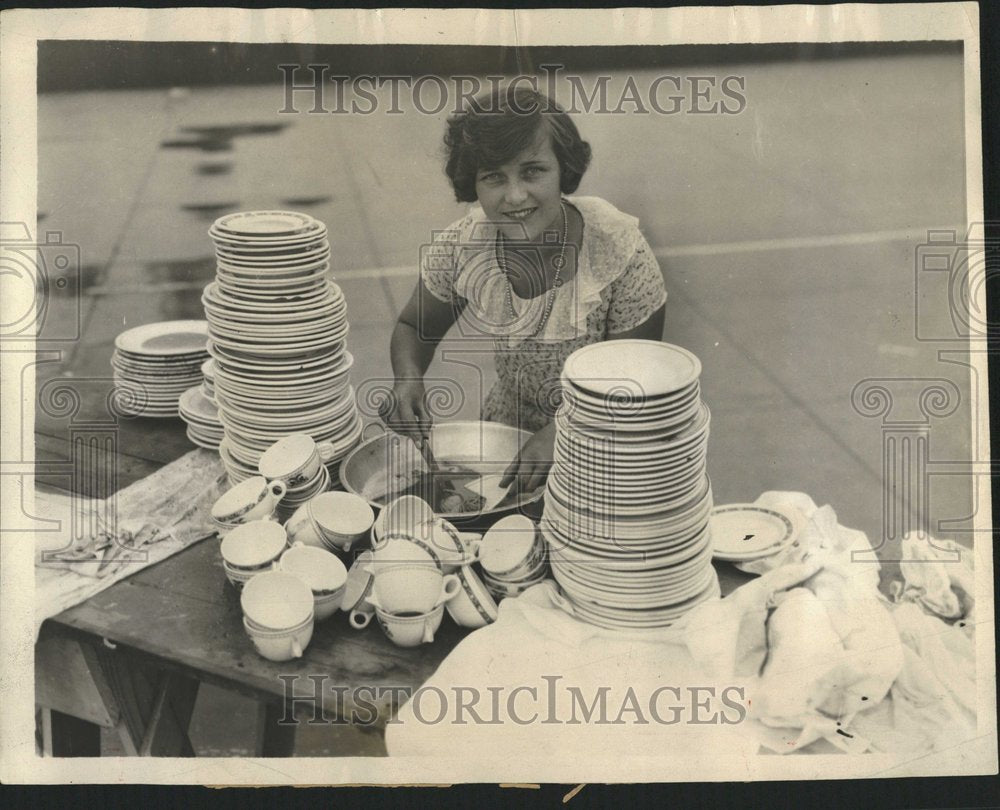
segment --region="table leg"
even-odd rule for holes
[[[52,709],[42,708],[43,748],[46,754],[56,757],[99,757],[101,753],[101,727],[95,724]]]
[[[296,729],[296,725],[290,724],[281,724],[277,721],[284,716],[284,708],[281,703],[270,701],[260,701],[258,705],[257,728],[255,750],[256,756],[271,757],[290,757],[294,755],[294,748]]]

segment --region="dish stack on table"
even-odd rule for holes
[[[219,420],[218,407],[214,397],[214,360],[210,358],[200,366],[203,377],[201,385],[187,389],[179,400],[179,415],[187,424],[187,436],[192,443],[203,448],[217,450],[224,436],[223,426]]]
[[[202,377],[201,366],[208,357],[207,348],[208,326],[205,321],[183,320],[148,324],[130,329],[117,336],[111,360],[117,395],[117,407],[126,415],[156,417],[174,417],[178,415],[179,399],[188,388],[200,384]]]
[[[360,439],[362,426],[349,376],[353,360],[344,343],[349,329],[345,300],[340,288],[328,278],[330,250],[326,226],[306,214],[281,211],[257,211],[219,217],[210,230],[217,257],[217,279],[206,287],[202,298],[209,326],[209,351],[215,361],[214,391],[225,436],[218,450],[233,484],[256,475],[261,455],[278,440],[292,433],[304,433],[333,447],[324,461],[331,481],[339,483],[339,463]]]
[[[699,397],[700,362],[693,354],[677,346],[647,340],[616,340],[585,346],[566,359],[562,379],[563,401],[556,415],[555,459],[547,484],[545,507],[540,526],[548,545],[551,568],[575,615],[587,622],[609,628],[652,628],[670,625],[698,603],[719,595],[718,581],[712,565],[712,546],[709,529],[712,495],[705,467],[710,413]]]

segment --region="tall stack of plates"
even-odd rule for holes
[[[133,328],[117,335],[111,361],[118,394],[117,405],[125,413],[136,416],[173,417],[178,416],[178,401],[185,390],[200,383],[202,379],[201,366],[208,357],[206,347],[208,328],[205,321],[183,320],[154,323]]]
[[[206,287],[202,298],[209,325],[209,351],[214,359],[214,393],[224,434],[219,452],[233,483],[258,474],[257,467],[261,454],[277,440],[291,433],[308,433],[318,442],[331,442],[335,451],[327,462],[332,480],[339,481],[339,462],[357,443],[363,429],[348,375],[354,358],[345,349],[349,327],[343,293],[328,277],[330,249],[325,225],[305,214],[282,211],[257,211],[222,216],[208,231],[216,246],[217,279]]]
[[[699,395],[700,362],[693,354],[679,347],[654,341],[618,340],[589,345],[573,353],[565,362],[562,380],[562,403],[556,415],[555,461],[548,479],[541,529],[548,543],[552,572],[580,619],[608,628],[652,628],[670,625],[695,605],[720,593],[713,567],[709,522],[712,505],[711,487],[705,470],[710,414]]]

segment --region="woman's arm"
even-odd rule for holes
[[[428,290],[422,279],[418,279],[412,294],[397,320],[390,343],[390,358],[394,377],[393,396],[385,406],[383,416],[390,427],[401,433],[418,433],[421,439],[427,438],[433,420],[425,407],[423,377],[433,358],[437,345],[455,322],[462,309],[461,303],[444,302]]]
[[[665,322],[665,311],[666,307],[664,303],[644,322],[630,329],[621,332],[608,334],[608,339],[644,339],[662,341]]]

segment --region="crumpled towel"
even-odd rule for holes
[[[899,567],[904,582],[894,581],[890,587],[896,602],[917,602],[930,613],[947,620],[961,620],[967,635],[971,636],[975,619],[975,600],[973,558],[972,551],[948,540],[937,540],[929,536],[911,532],[904,537],[901,544],[902,560]]]
[[[654,631],[608,631],[585,624],[552,605],[549,581],[501,604],[498,621],[467,636],[425,685],[448,695],[456,688],[525,685],[545,690],[545,675],[559,675],[561,688],[574,686],[590,696],[601,684],[610,686],[608,705],[618,706],[629,688],[642,697],[663,686],[726,685],[744,688],[747,720],[729,728],[647,724],[517,725],[505,714],[497,724],[424,724],[408,702],[387,729],[387,746],[391,755],[462,757],[470,751],[489,751],[497,760],[522,758],[527,750],[534,757],[613,750],[617,757],[659,751],[668,756],[714,752],[713,746],[756,752],[761,746],[779,753],[793,752],[818,741],[843,751],[927,752],[972,738],[975,733],[974,649],[960,628],[952,628],[912,604],[894,605],[878,591],[879,565],[852,560],[852,551],[871,551],[865,534],[840,526],[832,507],[819,507],[802,493],[768,492],[756,502],[776,508],[797,508],[807,519],[798,544],[779,565],[769,557],[768,570],[723,599],[703,602],[672,627]],[[802,611],[786,610],[775,629],[771,625],[783,605],[790,607],[808,604],[813,624],[806,623]],[[825,646],[810,650],[807,646],[820,619]]]
[[[35,515],[60,522],[58,530],[35,533],[35,633],[36,639],[44,621],[100,592],[114,583],[174,554],[191,544],[215,533],[210,514],[211,505],[227,487],[226,474],[218,454],[198,448],[103,501],[41,490],[35,491]],[[70,562],[49,559],[48,553],[64,549],[72,543],[83,545],[94,535],[109,532],[113,544],[128,538],[127,546],[140,545],[137,553],[126,548],[109,566],[101,568],[102,560]],[[74,526],[82,536],[72,537]]]

